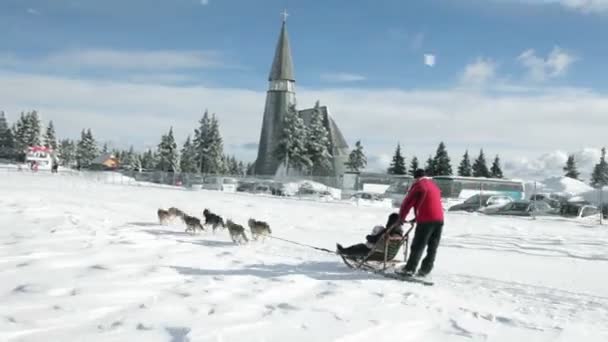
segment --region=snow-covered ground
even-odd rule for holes
[[[558,219],[549,220],[482,216],[475,214],[448,214],[433,279],[435,286],[428,287],[391,280],[349,270],[333,255],[272,239],[236,247],[225,232],[187,235],[182,224],[159,226],[156,219],[156,208],[175,206],[199,217],[204,207],[244,225],[249,217],[269,221],[275,236],[333,250],[336,240],[345,244],[360,242],[373,225],[384,223],[388,209],[359,207],[343,203],[322,203],[208,191],[189,191],[104,184],[78,177],[44,174],[7,173],[0,178],[0,341],[286,341],[455,341],[466,340],[509,341],[608,341],[608,227]]]

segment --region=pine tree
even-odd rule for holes
[[[410,162],[410,167],[408,173],[409,175],[414,176],[416,170],[419,169],[419,162],[417,157],[415,155]]]
[[[158,163],[156,168],[161,171],[166,172],[176,172],[179,168],[179,157],[176,143],[173,134],[172,126],[168,133],[161,137],[161,141],[158,146]]]
[[[484,177],[488,178],[490,177],[490,173],[488,169],[484,154],[482,148],[478,157],[474,162],[472,169],[473,173],[473,177]]]
[[[605,159],[606,155],[606,149],[605,147],[601,149],[601,153],[600,162],[597,164],[595,166],[591,176],[591,185],[596,188],[602,188],[608,184],[608,164]]]
[[[441,176],[445,175],[448,176],[453,174],[452,171],[451,162],[446,149],[445,145],[442,141],[438,147],[435,156],[433,160],[433,175],[437,176]]]
[[[156,167],[158,163],[158,158],[157,156],[152,150],[148,149],[143,155],[141,159],[142,159],[142,169],[147,171],[154,170]]]
[[[196,149],[194,145],[192,144],[190,135],[188,136],[182,147],[180,164],[181,172],[188,173],[197,173],[197,168]]]
[[[328,174],[332,167],[331,162],[330,144],[329,133],[324,124],[324,119],[322,115],[318,100],[311,116],[309,125],[306,128],[306,152],[312,163],[312,174],[322,176]]]
[[[472,168],[469,157],[468,150],[466,150],[462,160],[458,168],[458,176],[467,177],[471,177],[472,175]]]
[[[211,123],[208,112],[206,109],[203,116],[199,121],[199,127],[195,131],[193,143],[196,152],[197,170],[202,173],[209,173],[209,164],[210,164],[208,155],[210,147],[210,135]]]
[[[27,126],[26,127],[25,139],[27,146],[39,146],[41,143],[40,139],[41,131],[40,120],[37,111],[34,110],[26,115]]]
[[[303,120],[299,113],[295,110],[295,106],[291,106],[287,112],[283,119],[283,131],[280,136],[278,144],[274,152],[277,158],[285,163],[288,175],[291,168],[301,172],[305,172],[311,167],[312,163],[307,154],[306,143],[306,128]]]
[[[580,176],[580,172],[577,169],[576,163],[574,157],[574,155],[569,155],[565,166],[562,171],[565,171],[565,177],[576,179]]]
[[[493,178],[503,178],[503,173],[500,164],[500,159],[498,155],[496,155],[496,156],[491,167],[490,173],[491,171],[490,177]]]
[[[238,175],[241,176],[245,176],[247,174],[247,170],[245,164],[241,161],[239,161],[238,164]]]
[[[434,172],[435,168],[434,163],[434,159],[429,155],[424,169],[426,177],[427,176],[434,176]]]
[[[363,147],[361,144],[360,140],[355,143],[355,148],[350,152],[348,161],[345,164],[349,170],[354,172],[358,172],[366,167],[367,163],[367,159],[363,151]]]
[[[65,167],[69,167],[73,166],[76,160],[76,144],[72,140],[68,139],[64,139],[59,142],[58,149],[58,156],[60,161],[60,165]]]
[[[406,171],[405,161],[404,157],[401,155],[401,151],[400,144],[397,145],[397,146],[390,165],[388,171],[389,174],[401,175],[405,175],[407,170]]]
[[[86,168],[90,167],[91,162],[98,156],[98,150],[97,145],[92,133],[91,128],[85,131],[84,128],[81,132],[81,138],[78,142],[76,148],[76,160],[78,168]]]
[[[15,143],[12,131],[9,127],[7,120],[3,111],[0,111],[0,158],[13,159],[15,156]]]
[[[104,143],[102,149],[101,153],[103,154],[107,154],[109,151],[109,149],[107,143]],[[119,158],[118,157],[117,153],[113,153],[115,156],[115,157]]]
[[[56,135],[53,123],[53,121],[49,121],[44,137],[44,146],[45,146],[52,149],[56,152],[58,145]]]
[[[210,122],[210,126],[208,139],[209,143],[208,153],[207,154],[209,163],[207,173],[223,174],[226,170],[226,166],[223,160],[224,153],[223,152],[223,140],[220,133],[218,120],[215,114],[213,114]]]
[[[27,140],[27,133],[29,124],[28,120],[22,111],[19,118],[12,128],[16,152],[20,155],[24,157],[26,148],[29,146]]]

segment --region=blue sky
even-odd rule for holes
[[[282,0],[167,0],[93,1],[1,0],[0,11],[0,78],[6,86],[0,88],[0,106],[10,117],[25,109],[38,108],[45,118],[55,120],[61,134],[76,137],[82,125],[90,125],[100,138],[121,145],[152,146],[157,136],[172,124],[184,139],[204,107],[218,113],[223,124],[228,151],[250,160],[256,157],[249,145],[258,141],[267,79],[280,24],[280,12],[286,7],[289,13],[288,24],[301,108],[312,105],[317,98],[328,106],[351,143],[362,138],[376,164],[383,165],[397,141],[405,145],[406,153],[423,157],[431,153],[439,141],[446,140],[455,160],[466,149],[485,148],[514,159],[558,150],[573,151],[606,143],[596,124],[608,123],[602,116],[608,108],[605,62],[608,50],[604,35],[608,30],[608,0],[436,0],[414,1],[388,0],[371,1],[357,0],[310,1]],[[580,133],[572,135],[574,141],[553,138],[570,129]],[[554,125],[539,140],[540,128],[547,119]],[[501,134],[489,134],[481,129],[499,123]],[[467,135],[450,133],[456,119]],[[435,55],[435,65],[424,65],[424,54]],[[132,130],[132,122],[145,122],[147,129]],[[534,123],[521,130],[521,123],[534,116]],[[368,117],[377,115],[385,121],[367,123]],[[584,122],[568,122],[575,115]]]

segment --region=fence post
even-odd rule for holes
[[[603,223],[603,186],[600,186],[599,193],[599,198],[600,216],[600,225],[604,224]]]
[[[532,219],[534,220],[536,219],[534,209],[535,211],[536,205],[536,197],[537,187],[537,183],[538,182],[534,181],[534,187],[532,199]]]
[[[482,200],[483,188],[483,184],[481,181],[479,184],[480,189],[479,198],[479,209],[483,208],[482,207]]]

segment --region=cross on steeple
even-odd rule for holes
[[[283,22],[286,22],[287,18],[289,15],[286,9],[281,13],[281,15],[283,18]]]

